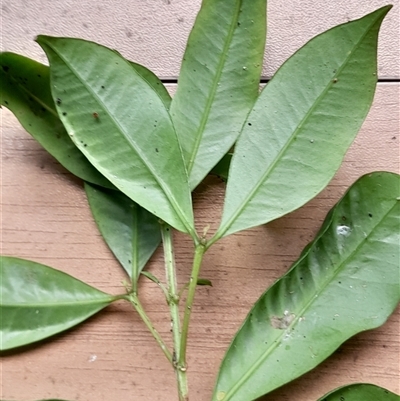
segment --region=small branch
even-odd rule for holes
[[[169,297],[168,292],[164,285],[161,283],[159,279],[149,272],[147,271],[142,271],[141,274],[147,278],[152,281],[160,287],[165,297],[167,302]]]
[[[125,299],[129,300],[151,333],[170,363],[174,366],[173,357],[171,353],[159,334],[152,324],[137,296],[134,292],[125,297]]]

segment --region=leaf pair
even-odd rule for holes
[[[62,103],[61,98],[52,99],[50,88],[50,68],[20,55],[5,52],[0,54],[0,99],[1,103],[13,112],[27,131],[54,157],[67,169],[72,173],[87,182],[85,187],[93,215],[105,240],[124,268],[131,277],[133,285],[137,284],[138,275],[160,242],[159,226],[156,218],[118,191],[111,191],[107,188],[116,188],[110,182],[93,167],[71,140],[57,114],[55,103]],[[160,80],[152,73],[143,66],[130,62],[131,67],[157,92],[166,107],[170,104],[171,98]],[[134,228],[143,227],[137,235],[133,235]],[[113,223],[111,217],[115,212],[118,217]],[[123,232],[122,237],[117,230]]]
[[[231,163],[221,225],[212,241],[241,230],[269,222],[298,208],[318,194],[328,183],[340,165],[346,151],[354,139],[372,103],[377,80],[376,54],[378,33],[381,23],[391,6],[386,6],[358,20],[338,26],[314,38],[284,63],[259,96],[244,125],[235,149]]]

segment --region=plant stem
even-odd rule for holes
[[[125,297],[133,306],[136,310],[143,321],[151,333],[170,363],[173,365],[173,357],[167,346],[164,342],[160,335],[154,327],[151,322],[137,296],[134,292]]]
[[[180,347],[181,341],[179,306],[179,297],[177,288],[176,271],[173,244],[172,233],[171,229],[166,223],[161,224],[161,229],[164,252],[164,256],[166,272],[166,278],[168,286],[168,304],[170,309],[173,338],[174,347],[173,356],[173,365],[176,372],[177,378],[179,398],[180,401],[188,401],[188,388],[186,371],[186,367],[180,363],[181,359],[181,351]]]
[[[185,305],[184,316],[182,328],[182,333],[181,337],[179,357],[178,361],[178,365],[186,370],[186,355],[187,341],[189,329],[189,325],[192,307],[200,270],[203,257],[206,250],[206,245],[202,243],[196,244],[195,252],[190,280],[189,285],[187,297]]]

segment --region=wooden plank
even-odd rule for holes
[[[39,34],[79,37],[92,40],[118,50],[126,57],[146,66],[162,77],[177,77],[181,60],[188,35],[201,2],[197,0],[176,0],[111,2],[107,0],[71,0],[67,2],[44,0],[38,2],[19,0],[2,3],[2,50],[12,51],[45,62],[45,57],[41,50],[32,40]],[[312,0],[286,0],[284,8],[280,0],[269,0],[268,5],[268,41],[265,60],[264,75],[270,77],[287,58],[313,36],[336,25],[362,16],[386,4],[380,0],[361,2],[357,0],[342,0],[338,1],[322,0],[316,2]],[[379,56],[380,65],[379,74],[380,78],[400,77],[399,51],[400,0],[392,0],[394,6],[384,22],[380,39]]]
[[[240,233],[221,240],[206,255],[201,276],[212,281],[213,287],[201,287],[197,292],[188,351],[191,401],[209,400],[220,361],[232,337],[251,306],[262,292],[287,270],[303,248],[314,236],[327,212],[351,183],[362,174],[376,170],[399,172],[399,84],[379,84],[373,107],[359,135],[347,155],[344,163],[327,189],[303,208],[268,225]],[[175,379],[172,370],[141,322],[129,306],[121,302],[111,307],[85,324],[64,334],[17,352],[6,353],[1,360],[2,384],[1,399],[26,400],[57,398],[85,401],[105,401],[134,399],[139,401],[176,400]],[[3,108],[2,113],[2,190],[1,203],[2,253],[34,260],[62,270],[101,289],[115,294],[124,292],[122,271],[103,242],[90,215],[80,181],[72,177],[49,156],[26,134],[12,115]],[[361,334],[350,340],[316,370],[264,398],[264,401],[315,400],[331,389],[350,382],[372,382],[399,393],[399,309],[381,329]],[[216,179],[207,179],[195,193],[196,218],[200,229],[208,225],[214,230],[218,224],[223,195],[223,184]],[[140,289],[144,304],[160,333],[165,337],[169,336],[170,326],[167,307],[157,286],[143,279]],[[179,284],[183,285],[188,279],[192,248],[190,240],[178,233],[176,239]],[[164,277],[161,251],[150,262],[150,271],[158,277]]]

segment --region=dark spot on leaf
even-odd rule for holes
[[[95,119],[98,119],[99,118],[99,114],[96,112],[95,112],[92,114]]]
[[[155,148],[155,150],[158,154],[159,151],[158,148]]]
[[[337,282],[340,284],[341,284],[341,281]]]
[[[335,77],[333,80],[333,83],[337,83],[338,81],[337,77],[336,79]]]
[[[345,397],[341,396],[340,399],[340,401],[345,401]]]
[[[68,114],[65,112],[63,112],[62,115],[65,116]]]
[[[5,72],[8,72],[9,70],[9,66],[3,65],[2,67]]]
[[[4,102],[7,106],[9,104],[8,101],[5,100]]]
[[[87,147],[87,144],[86,143],[82,146]]]
[[[103,89],[105,89],[105,86],[103,85],[100,87]]]
[[[56,99],[56,104],[59,105],[62,103],[61,99],[59,98]]]
[[[249,121],[248,126],[252,126],[252,125]]]
[[[370,212],[368,215],[371,219],[373,216]]]
[[[36,75],[40,78],[41,78],[41,75],[39,74]]]
[[[131,264],[131,260],[128,260],[128,263]]]
[[[239,22],[238,21],[237,26],[240,26],[242,24]]]
[[[342,220],[345,221],[346,221],[346,217],[344,216],[342,216]]]

